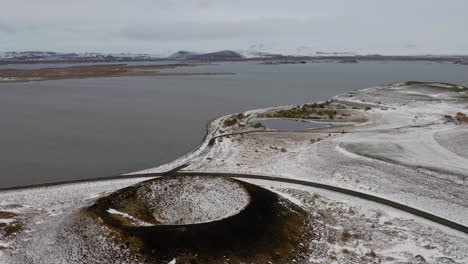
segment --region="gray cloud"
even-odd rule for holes
[[[215,0],[141,0],[137,1],[119,0],[6,0],[2,5],[3,12],[0,24],[0,36],[9,36],[2,41],[1,51],[12,50],[33,50],[128,52],[166,53],[181,49],[205,51],[223,49],[246,49],[253,45],[267,50],[287,52],[308,51],[350,51],[391,54],[420,53],[467,53],[468,39],[464,32],[468,25],[468,17],[464,14],[468,7],[468,0],[439,1],[435,0],[358,0],[354,1],[344,0],[313,1],[309,0],[274,1],[270,0]]]
[[[0,34],[11,34],[15,33],[16,30],[11,26],[7,24],[4,24],[0,23]]]
[[[164,41],[168,40],[192,40],[215,39],[226,39],[252,37],[287,36],[291,36],[296,34],[300,34],[300,31],[305,29],[300,21],[289,19],[258,19],[254,20],[232,21],[221,21],[217,23],[204,23],[196,22],[174,23],[160,23],[149,26],[150,25],[126,26],[121,32],[123,36],[129,39],[152,40]]]

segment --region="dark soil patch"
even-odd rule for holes
[[[118,191],[108,196],[101,198],[87,210],[103,219],[104,224],[119,232],[130,244],[135,238],[141,241],[140,250],[152,263],[166,263],[174,259],[179,263],[306,263],[309,252],[308,242],[312,239],[310,220],[310,215],[298,206],[272,192],[261,187],[240,181],[228,179],[239,183],[247,190],[250,196],[250,203],[239,213],[223,219],[210,222],[196,224],[174,225],[132,226],[106,211],[116,205],[115,201],[124,198],[131,199],[138,190],[148,184],[156,182],[166,177],[162,177],[141,183]],[[190,176],[183,176],[184,180],[190,180]]]
[[[14,217],[18,215],[17,214],[12,212],[2,211],[0,211],[0,219],[9,219]]]
[[[17,222],[12,222],[12,223],[5,224],[7,223],[0,223],[0,233],[3,233],[4,236],[7,237],[19,232],[21,232],[23,229],[23,225]]]

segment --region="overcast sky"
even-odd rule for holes
[[[291,54],[316,52],[351,51],[361,53],[404,54],[468,54],[468,0],[269,0],[81,0],[1,0],[0,19],[0,51],[44,50],[70,52],[121,52],[167,54],[178,50],[211,51],[224,49],[277,51]]]

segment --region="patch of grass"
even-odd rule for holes
[[[5,237],[7,237],[19,232],[20,232],[23,230],[23,226],[19,223],[17,222],[13,222],[4,226],[0,226],[0,230],[3,232]]]
[[[231,117],[231,118],[224,120],[223,124],[225,125],[223,126],[229,127],[234,125],[238,123],[238,119],[234,117]]]
[[[304,109],[297,107],[293,107],[292,109],[284,110],[279,110],[277,111],[273,114],[268,117],[287,118],[293,118],[308,119],[312,113],[316,112],[308,109]]]
[[[404,85],[412,86],[413,85],[418,85],[425,84],[424,82],[412,81],[407,81],[409,82],[405,82]]]
[[[347,231],[344,231],[341,235],[341,241],[346,242],[350,240],[353,236],[352,234]]]
[[[369,251],[371,252],[365,253],[367,254],[365,255],[373,258],[377,257],[377,255],[374,251],[374,250]]]
[[[242,113],[240,113],[235,116],[238,120],[241,120],[245,118],[246,117],[248,116],[246,116]]]
[[[23,207],[22,205],[18,204],[9,204],[3,207],[6,209],[15,209]]]
[[[329,119],[333,120],[335,117],[335,115],[338,113],[335,111],[326,111],[326,115],[327,115]]]
[[[438,83],[420,82],[414,81],[411,81],[403,83],[408,86],[421,86],[430,88],[443,89],[444,89],[456,92],[468,89],[468,88],[464,87],[465,86],[458,85],[451,83],[446,83],[442,82]]]
[[[266,117],[275,118],[284,118],[307,119],[319,119],[323,116],[327,116],[329,119],[333,119],[338,113],[335,111],[326,109],[330,102],[327,102],[319,104],[314,103],[312,104],[306,104],[299,106],[295,106],[289,109],[285,110],[278,110],[272,114],[263,115]]]
[[[352,252],[348,250],[349,249],[344,248],[340,251],[346,254],[350,254]]]
[[[254,128],[264,128],[264,126],[260,123],[257,123],[250,125]]]
[[[333,244],[336,242],[335,238],[332,236],[328,236],[326,239],[328,243]]]
[[[428,244],[423,247],[426,249],[435,249],[436,247]]]
[[[239,121],[244,119],[245,118],[249,116],[247,114],[247,116],[242,113],[237,114],[223,121],[224,126],[229,127],[235,125],[235,124],[239,123]]]
[[[0,219],[9,219],[14,217],[18,215],[17,214],[12,212],[2,211],[0,211]]]

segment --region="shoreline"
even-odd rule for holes
[[[219,176],[235,178],[264,187],[297,204],[314,216],[317,232],[329,236],[316,242],[333,256],[350,260],[357,256],[370,257],[369,252],[376,256],[410,261],[417,254],[434,261],[443,255],[461,261],[467,260],[468,203],[465,198],[466,179],[456,175],[457,171],[465,169],[458,148],[452,148],[451,141],[439,136],[434,143],[436,133],[452,138],[448,131],[459,136],[468,131],[465,124],[445,117],[463,109],[468,103],[464,98],[455,103],[453,97],[463,96],[467,88],[454,85],[427,83],[402,83],[356,90],[338,95],[327,101],[265,108],[221,116],[208,122],[205,137],[198,147],[171,162],[156,167],[117,176],[0,189],[0,211],[11,212],[13,219],[7,219],[7,226],[15,224],[20,229],[14,237],[0,242],[0,261],[5,256],[3,252],[11,252],[12,259],[44,257],[41,252],[50,252],[50,245],[44,245],[36,238],[46,236],[56,240],[53,229],[60,235],[64,227],[78,215],[79,210],[95,202],[98,198],[126,187],[160,176]],[[275,130],[250,122],[259,118],[278,118],[283,117],[335,122],[337,126],[291,131]],[[422,89],[435,89],[438,100],[429,100],[418,92]],[[426,164],[435,163],[423,153],[431,153],[438,161],[441,171],[434,170]],[[82,243],[79,237],[58,247],[79,247]],[[352,120],[361,120],[356,123],[343,126],[341,123]],[[333,233],[340,233],[342,237],[328,238]],[[448,244],[457,246],[447,251]],[[346,232],[356,235],[349,238]],[[356,242],[348,243],[348,238]],[[32,243],[23,243],[31,239]]]
[[[256,57],[248,57],[237,59],[229,58],[231,59],[222,59],[196,60],[184,59],[184,60],[164,58],[142,59],[109,59],[95,60],[91,59],[87,60],[28,60],[24,61],[12,60],[4,60],[0,61],[0,65],[19,64],[49,64],[72,63],[111,63],[140,62],[155,62],[168,61],[179,62],[183,61],[190,62],[200,62],[215,61],[219,62],[224,61],[228,62],[229,61],[263,61],[286,60],[296,61],[305,60],[327,61],[331,60],[336,61],[347,60],[351,59],[363,61],[424,61],[447,62],[455,62],[461,59],[467,59],[468,55],[338,55],[334,56],[332,55],[314,56],[306,55],[302,56],[284,55],[272,55],[274,56]]]
[[[305,129],[300,131],[280,131],[263,128],[252,128],[248,121],[264,116],[267,113],[282,111],[296,107],[298,105],[286,105],[246,111],[242,113],[230,114],[216,118],[208,122],[206,133],[201,143],[191,151],[170,162],[155,167],[113,176],[65,181],[19,186],[0,188],[0,192],[47,187],[73,184],[91,182],[108,181],[138,177],[146,178],[171,174],[195,171],[201,171],[190,167],[198,162],[208,156],[213,147],[224,138],[255,135],[268,137],[268,135],[282,135],[286,137],[294,135],[317,135],[325,140],[331,136],[330,140],[334,140],[334,136],[339,136],[349,133],[353,133],[363,128],[369,127],[376,119],[372,117],[368,120],[362,120],[355,124],[340,125],[318,128]],[[367,102],[346,100],[342,97],[347,94],[352,94],[357,91],[352,91],[342,95],[338,95],[328,101],[318,102],[318,104],[323,104],[331,102],[337,105],[343,104],[362,109],[358,110],[344,109],[347,111],[362,111],[367,112],[362,108],[371,106],[377,109],[387,109],[378,104]],[[223,122],[237,115],[242,115],[246,116],[245,120],[239,121],[238,127],[224,127]],[[261,173],[266,176],[278,176],[284,178],[296,178],[285,175],[267,173]],[[338,124],[348,120],[325,120],[325,122],[333,122]],[[227,173],[238,173],[242,174],[244,170],[234,171],[228,169]],[[213,171],[209,169],[204,172],[218,173],[217,169]],[[403,164],[396,162],[394,166],[405,166]],[[359,188],[350,188],[351,191],[355,190],[359,192]],[[340,147],[339,152],[347,151]],[[336,183],[332,185],[339,187],[341,185]],[[394,84],[395,85],[405,85],[404,83]],[[245,171],[247,175],[252,173]],[[317,121],[313,119],[310,121]]]
[[[235,73],[163,73],[159,71],[162,70],[184,67],[194,67],[200,65],[199,63],[186,63],[180,64],[152,65],[138,65],[116,64],[92,65],[63,67],[55,68],[25,69],[0,69],[0,83],[26,82],[35,81],[61,80],[76,79],[99,78],[130,77],[153,76],[183,76],[206,75],[231,75]]]
[[[340,141],[341,138],[352,137],[360,141],[366,141],[365,137],[361,139],[356,135],[363,134],[378,135],[388,133],[392,134],[403,129],[408,131],[415,130],[416,134],[421,127],[421,133],[426,125],[415,125],[411,118],[401,124],[387,121],[382,117],[389,113],[395,112],[397,118],[401,119],[400,108],[408,108],[404,106],[386,105],[378,102],[374,103],[368,102],[358,102],[351,100],[347,100],[348,103],[365,107],[371,106],[374,108],[367,113],[367,110],[361,109],[369,119],[368,121],[362,120],[362,122],[356,125],[318,128],[292,132],[290,131],[267,131],[260,129],[245,129],[248,120],[244,122],[236,129],[228,130],[218,133],[215,129],[214,133],[208,133],[212,139],[206,139],[202,145],[203,149],[200,148],[189,156],[182,157],[172,162],[153,168],[135,172],[127,175],[143,175],[153,173],[160,173],[175,166],[184,164],[189,165],[179,172],[199,171],[216,173],[220,172],[229,173],[261,174],[261,175],[304,180],[310,179],[309,173],[313,175],[315,173],[309,169],[311,168],[286,170],[277,171],[265,170],[261,167],[257,167],[256,163],[257,149],[251,149],[246,153],[249,145],[255,144],[256,141],[271,137],[274,143],[278,137],[288,141],[288,136],[297,137],[308,135],[312,135],[324,138],[320,143],[330,145],[336,145],[336,149],[327,147],[326,151],[332,151],[333,155],[344,155],[348,159],[360,161],[358,163],[367,163],[377,169],[381,166],[386,170],[390,169],[396,171],[418,175],[417,178],[432,177],[434,182],[441,180],[457,188],[458,191],[452,190],[455,192],[462,191],[467,184],[464,179],[465,174],[459,172],[464,169],[450,168],[433,168],[429,165],[408,164],[399,160],[385,159],[379,157],[375,158],[371,155],[356,154],[351,152],[347,148],[343,148],[343,143],[337,144],[332,142]],[[447,198],[433,197],[433,203],[441,203],[433,208],[423,199],[409,199],[416,203],[412,205],[417,208],[422,208],[429,212],[435,213],[440,210],[445,211],[450,215],[450,208],[456,205],[449,202],[442,202],[446,199],[450,199],[451,194],[450,187],[444,187]],[[390,196],[382,194],[388,192],[387,187],[379,185],[370,188],[383,189],[378,192],[374,190],[366,192],[395,201],[407,202],[410,194],[402,193],[400,197],[394,193],[397,189],[405,189],[404,185],[392,187],[390,184],[390,189],[395,189]],[[364,190],[360,180],[355,183],[343,185],[344,183],[334,180],[323,178],[323,183],[347,188],[351,190],[360,191]],[[260,114],[283,109],[288,109],[294,106],[283,106],[249,111],[242,113],[246,116],[253,115],[246,119],[254,118]],[[428,114],[437,120],[442,124],[436,126],[444,126],[445,121],[442,114]],[[215,120],[219,129],[219,124],[233,116],[238,115],[238,113],[221,117]],[[288,150],[283,154],[280,152],[274,155],[285,156],[282,159],[287,159],[289,151],[288,142],[283,147]],[[346,101],[342,94],[334,97],[338,103]],[[447,125],[449,129],[457,129],[463,131],[463,125],[459,126]],[[230,157],[231,161],[218,161],[223,158],[219,156],[225,154]],[[460,210],[465,206],[459,207],[463,202],[459,199],[456,203],[458,209],[454,211]],[[331,160],[329,161],[324,161],[327,166],[333,167],[335,163]],[[409,87],[416,85],[424,85],[424,83],[408,83]],[[267,168],[276,158],[262,166]],[[412,159],[424,158],[426,156],[411,156]],[[404,86],[407,84],[394,84],[395,88],[400,89],[398,86]],[[431,198],[430,188],[424,191]],[[442,111],[455,112],[459,110],[445,110],[441,109]],[[282,160],[281,160],[281,164],[290,167]],[[426,189],[425,185],[429,186],[426,182],[421,188]],[[225,143],[224,139],[230,140],[229,144]],[[457,219],[462,220],[464,216],[458,216]],[[443,152],[440,152],[444,155],[454,155]],[[348,175],[351,179],[356,176]],[[407,115],[403,110],[403,117]],[[464,220],[459,223],[468,223]],[[388,86],[393,90],[394,86]],[[431,126],[432,121],[427,124]],[[239,141],[247,140],[245,143]],[[232,158],[233,155],[239,158]],[[278,151],[282,147],[277,147]],[[447,160],[448,163],[454,162]],[[350,145],[347,142],[345,146]],[[459,89],[467,89],[463,87]],[[314,140],[313,136],[309,136]],[[468,211],[464,214],[468,215]],[[244,164],[245,161],[248,165]],[[437,143],[431,143],[437,145]]]

